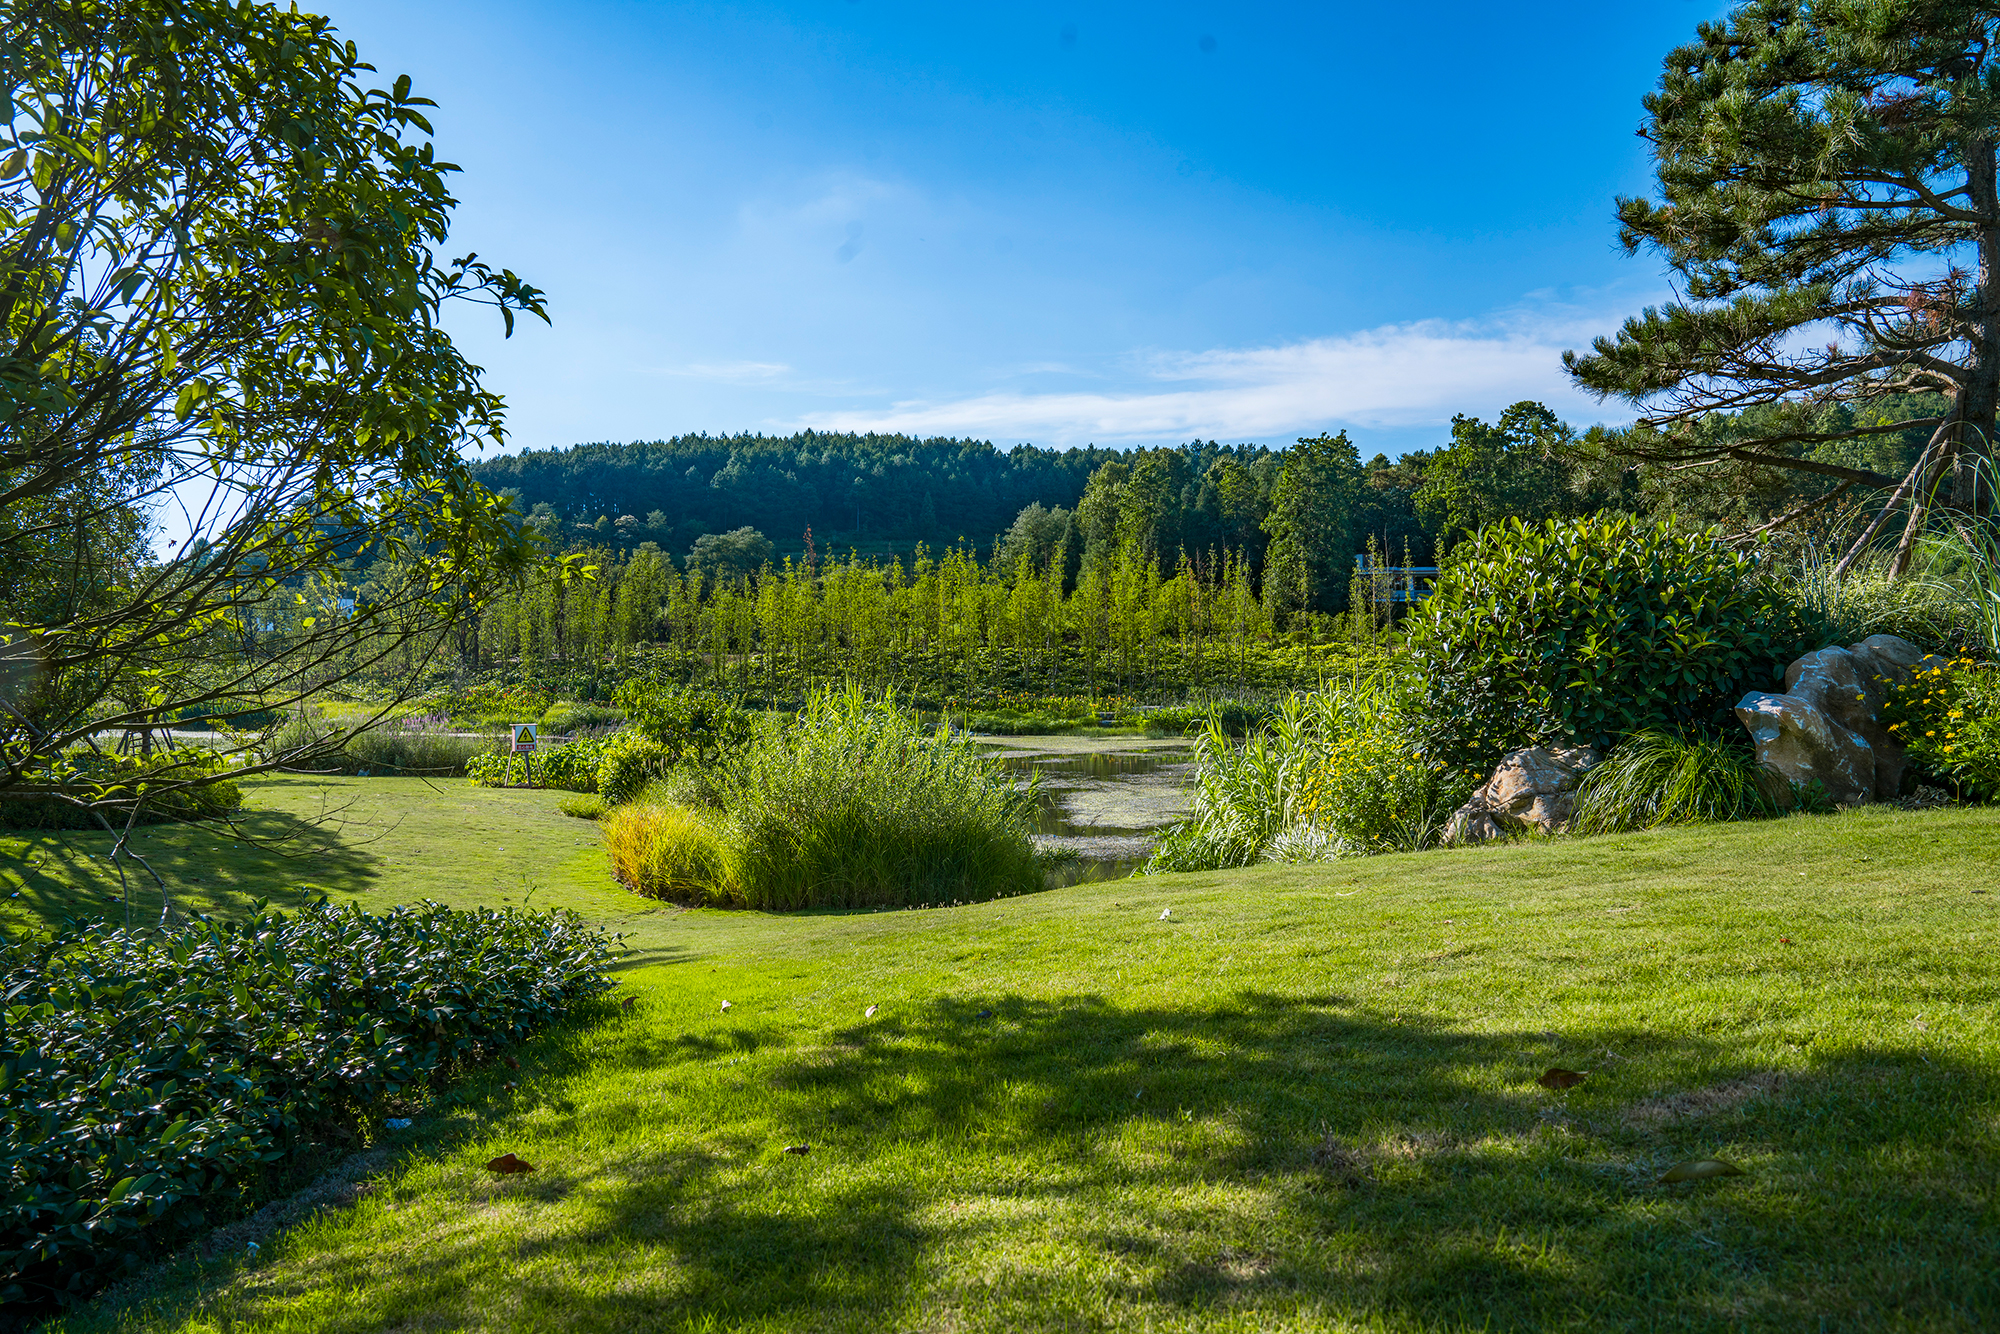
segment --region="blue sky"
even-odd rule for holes
[[[1633,133],[1664,54],[1723,7],[1691,0],[1631,4],[1231,5],[946,5],[857,0],[706,4],[326,0],[325,10],[387,77],[403,72],[436,101],[440,155],[464,167],[454,241],[548,289],[554,321],[502,342],[481,312],[465,311],[452,330],[510,402],[514,447],[810,426],[979,436],[1002,444],[1143,446],[1200,438],[1285,444],[1298,435],[1345,428],[1367,455],[1438,444],[1455,411],[1491,418],[1517,398],[1541,398],[1579,425],[1620,415],[1568,390],[1557,358],[1667,291],[1658,263],[1617,250],[1612,197],[1648,188],[1646,146]]]

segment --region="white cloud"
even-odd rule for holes
[[[1602,420],[1605,408],[1572,388],[1560,365],[1561,353],[1616,325],[1616,318],[1546,308],[1468,322],[1421,321],[1270,347],[1151,353],[1140,357],[1129,388],[1107,392],[987,392],[941,401],[905,400],[883,408],[820,412],[800,419],[799,426],[1036,440],[1053,444],[1108,443],[1199,437],[1237,439],[1306,434],[1340,426],[1393,427],[1444,422],[1456,411],[1491,415],[1514,400],[1539,399],[1572,420]]]

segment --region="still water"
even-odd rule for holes
[[[1127,738],[1021,737],[989,740],[987,744],[1011,770],[1041,778],[1042,801],[1036,841],[1039,846],[1073,852],[1079,857],[1071,873],[1058,877],[1068,883],[1119,878],[1137,869],[1151,852],[1158,830],[1184,817],[1188,807],[1187,785],[1192,769],[1186,744]]]

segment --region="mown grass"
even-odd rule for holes
[[[659,949],[628,973],[630,1014],[548,1035],[472,1099],[421,1118],[370,1195],[264,1244],[262,1256],[191,1260],[53,1325],[52,1334],[112,1331],[1151,1329],[1976,1330],[2000,1323],[2000,1039],[1994,1024],[2000,811],[1864,812],[1089,885],[947,910],[773,915],[695,911],[658,919]],[[1676,1187],[1656,1184],[1668,1164],[1710,1154],[1741,1164],[1746,1176]],[[537,1165],[534,1174],[495,1180],[480,1165],[506,1151]],[[1567,1094],[1533,1082],[1552,1064],[1588,1072]]]
[[[259,897],[282,909],[324,894],[371,911],[428,897],[454,907],[563,904],[608,921],[651,909],[610,883],[596,826],[560,815],[561,791],[480,788],[456,779],[263,776],[243,781],[244,808],[234,820],[152,826],[134,832],[133,846],[166,881],[178,904],[192,911],[240,915]],[[111,836],[78,831],[0,830],[0,929],[123,912],[120,882],[110,862]],[[143,869],[128,869],[134,922],[157,922],[162,895]]]

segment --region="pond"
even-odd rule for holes
[[[1189,745],[1183,741],[1125,737],[1029,737],[981,738],[1011,770],[1041,776],[1043,799],[1036,842],[1041,847],[1075,852],[1080,860],[1064,880],[1068,883],[1119,878],[1137,869],[1151,853],[1158,831],[1185,816],[1189,802],[1187,787],[1192,771]]]

